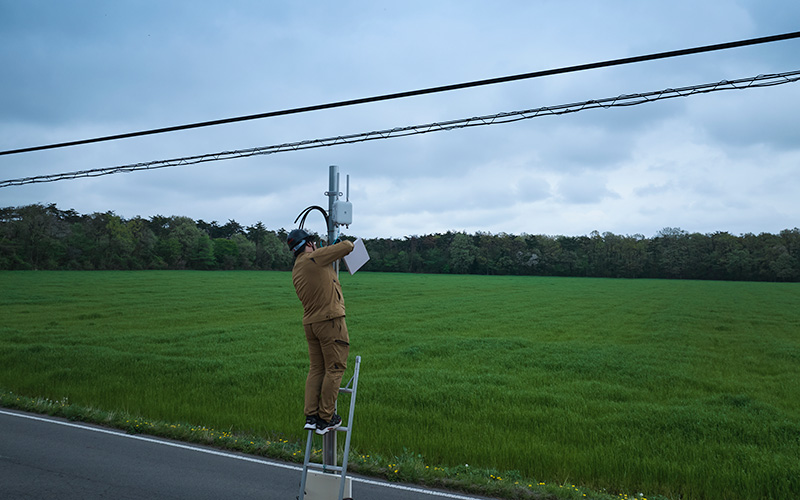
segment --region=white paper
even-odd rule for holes
[[[355,274],[370,258],[363,242],[361,238],[358,238],[354,243],[354,250],[343,258],[347,267],[347,268],[351,275]]]

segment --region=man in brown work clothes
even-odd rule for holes
[[[321,435],[340,426],[342,422],[341,417],[335,413],[335,406],[349,351],[349,337],[345,321],[345,309],[341,286],[332,264],[352,251],[354,247],[352,242],[344,241],[318,249],[313,236],[302,229],[295,229],[288,234],[287,243],[295,256],[292,278],[297,295],[304,307],[303,323],[309,351],[310,366],[306,382],[304,411],[306,418],[305,430],[316,429],[316,433]]]

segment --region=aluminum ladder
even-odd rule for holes
[[[346,480],[346,476],[353,422],[361,357],[356,355],[355,362],[354,374],[345,386],[338,389],[340,393],[350,393],[350,405],[347,426],[343,425],[334,430],[340,432],[345,432],[346,436],[341,466],[322,464],[314,462],[310,462],[310,458],[312,450],[313,438],[315,431],[314,429],[308,431],[299,495],[297,500],[304,500],[307,476],[309,468],[317,469],[326,473],[331,472],[335,472],[340,476],[339,481],[339,485],[338,500],[343,500]]]

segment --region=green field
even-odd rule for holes
[[[359,451],[388,457],[419,453],[431,467],[478,466],[530,481],[578,485],[599,491],[656,494],[676,499],[788,499],[800,496],[800,284],[358,273],[354,278],[342,273],[351,341],[351,370],[355,354],[363,357],[353,444]],[[0,390],[159,419],[301,441],[302,407],[307,355],[300,320],[302,312],[287,272],[0,272]]]

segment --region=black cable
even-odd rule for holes
[[[329,217],[326,211],[322,207],[314,205],[306,208],[301,212],[295,220],[294,223],[296,223],[300,220],[299,228],[303,229],[307,217],[312,211],[316,210],[320,212],[323,216],[325,220],[326,224],[326,228],[329,227]]]
[[[698,47],[592,63],[475,81],[370,97],[270,112],[161,128],[61,143],[12,150],[0,151],[0,156],[80,145],[197,128],[307,112],[396,99],[508,82],[580,71],[694,54],[800,38],[800,31],[783,34]]]
[[[735,89],[741,90],[776,86],[800,81],[800,69],[789,72],[732,80],[632,94],[559,105],[474,117],[353,134],[238,150],[213,153],[163,160],[55,174],[48,174],[18,179],[0,180],[0,188],[28,184],[98,176],[197,164],[216,161],[347,144],[464,128],[514,122],[543,116],[560,115],[599,108],[625,107],[667,99]],[[323,214],[324,209],[317,207]]]

